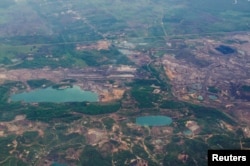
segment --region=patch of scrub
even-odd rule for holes
[[[217,96],[213,95],[209,95],[209,97],[208,95],[209,99],[213,100],[217,100],[219,98]]]
[[[183,134],[187,136],[190,136],[194,133],[192,131],[188,129],[188,130],[183,131]]]

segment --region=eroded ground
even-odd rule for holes
[[[208,105],[212,105],[215,107],[223,108],[229,112],[233,112],[244,122],[249,123],[242,116],[242,110],[244,110],[246,116],[248,116],[249,102],[249,92],[245,92],[240,89],[241,86],[248,85],[250,84],[249,76],[250,66],[249,67],[250,59],[249,53],[250,49],[250,35],[239,34],[229,37],[225,37],[220,40],[210,39],[208,38],[187,40],[185,41],[186,45],[190,47],[196,44],[196,48],[182,53],[187,57],[180,57],[167,54],[162,58],[163,65],[166,73],[172,84],[174,94],[179,100],[190,101],[197,103],[202,103]],[[234,49],[235,53],[224,54],[215,49],[221,45],[225,45]],[[225,44],[226,41],[233,41],[235,43]],[[194,59],[202,60],[200,61],[205,64],[199,64],[199,61]],[[187,58],[189,55],[191,59]]]

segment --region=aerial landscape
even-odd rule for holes
[[[203,166],[207,165],[207,149],[231,149],[250,150],[250,8],[250,0],[52,0],[0,0],[0,166],[69,166],[82,165],[100,166]]]

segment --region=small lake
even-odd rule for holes
[[[172,122],[172,118],[171,118],[167,116],[144,116],[142,117],[137,117],[136,120],[136,124],[143,126],[163,126],[170,125]]]
[[[14,94],[10,96],[11,101],[22,101],[30,103],[31,102],[52,102],[56,103],[69,102],[83,102],[81,101],[97,102],[98,100],[98,94],[90,91],[84,91],[78,86],[73,86],[73,87],[60,90],[50,87],[42,89],[38,89],[28,92],[23,92],[18,94]]]

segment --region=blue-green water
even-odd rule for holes
[[[144,116],[142,117],[137,117],[136,120],[136,124],[144,126],[163,126],[170,125],[172,122],[172,118],[171,118],[167,116]]]
[[[10,96],[11,101],[15,101],[34,102],[53,102],[57,103],[66,102],[80,102],[85,101],[94,102],[98,101],[98,94],[95,93],[90,91],[84,91],[78,86],[74,86],[71,88],[69,88],[61,90],[51,88],[51,87],[43,89],[39,89],[28,92],[18,93],[20,94],[14,94]]]
[[[56,162],[51,165],[52,166],[68,166],[65,164],[61,164]]]

